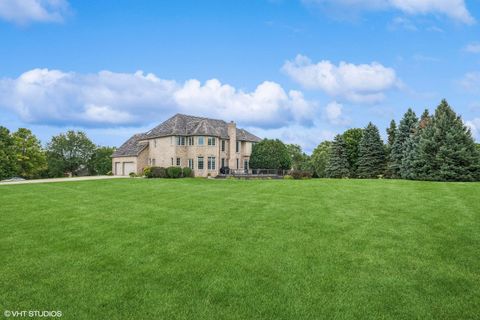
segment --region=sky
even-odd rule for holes
[[[262,138],[281,138],[284,142],[300,144],[308,154],[323,140],[328,140],[349,128],[364,127],[371,121],[378,126],[383,135],[391,120],[399,121],[407,109],[412,108],[419,116],[426,107],[432,112],[444,97],[462,117],[476,139],[480,142],[480,0],[232,0],[192,1],[114,0],[91,1],[69,0],[0,0],[0,124],[12,130],[27,126],[46,144],[52,136],[70,129],[85,131],[97,145],[119,146],[134,133],[145,132],[177,113],[231,120]]]

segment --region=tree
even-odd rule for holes
[[[311,157],[311,162],[316,176],[320,178],[326,178],[326,168],[330,158],[330,150],[332,145],[332,141],[324,141],[318,145],[314,150]]]
[[[25,128],[19,128],[12,136],[14,143],[14,150],[18,168],[17,169],[18,175],[25,178],[38,178],[47,168],[46,156],[41,146],[40,142],[30,130]]]
[[[348,160],[347,147],[342,135],[337,135],[334,139],[330,149],[329,161],[328,162],[325,170],[327,178],[345,178],[349,177],[350,173],[350,169]]]
[[[358,168],[357,172],[359,178],[376,178],[384,174],[386,167],[386,158],[385,149],[377,127],[370,122],[364,130],[364,134],[360,143],[359,153]]]
[[[406,179],[416,179],[418,170],[417,166],[418,162],[418,143],[423,130],[429,125],[431,119],[428,110],[425,110],[420,119],[414,131],[410,135],[407,139],[405,143],[404,151],[402,163],[400,169],[400,174],[401,178]]]
[[[0,125],[0,180],[1,180],[15,176],[18,169],[15,157],[14,141],[12,136],[10,135],[10,131],[6,128]]]
[[[388,135],[387,145],[390,147],[392,147],[394,143],[395,139],[396,132],[397,128],[395,120],[392,119],[390,123],[389,129],[388,127],[387,130],[387,137]]]
[[[107,173],[112,171],[112,161],[111,157],[116,148],[110,147],[97,147],[94,152],[90,160],[88,165],[90,174],[93,175],[106,175]]]
[[[469,181],[480,180],[480,155],[476,147],[470,131],[464,124],[460,116],[455,113],[446,100],[443,100],[437,108],[429,123],[422,132],[419,137],[417,152],[417,179],[443,181]]]
[[[392,157],[391,155],[393,146],[395,139],[397,128],[397,126],[395,120],[391,120],[389,128],[388,127],[386,131],[387,133],[387,143],[386,148],[387,166],[386,171],[385,173],[386,177],[390,178],[394,177],[393,166],[392,161]]]
[[[287,149],[291,159],[292,167],[293,170],[301,170],[310,171],[310,163],[309,165],[310,160],[308,156],[304,153],[299,145],[295,144],[286,144]]]
[[[360,142],[363,136],[363,129],[357,128],[353,128],[355,129],[350,129],[344,132],[342,136],[346,146],[347,158],[349,163],[350,173],[349,177],[356,177],[357,173],[359,153],[359,148]]]
[[[84,132],[78,131],[78,132],[70,130],[67,133],[58,135],[53,137],[47,146],[47,160],[50,173],[53,176],[62,176],[66,174],[76,175],[82,169],[86,168],[95,150],[95,146],[86,135]]]
[[[292,161],[287,148],[283,142],[277,139],[274,140],[270,139],[265,139],[258,143],[253,146],[249,164],[252,169],[270,169],[287,170],[291,169]]]
[[[397,130],[395,134],[395,138],[391,149],[389,165],[389,171],[392,175],[392,177],[397,178],[401,176],[400,171],[402,164],[405,148],[406,142],[410,135],[414,132],[416,128],[418,123],[418,119],[414,111],[410,107],[401,120]]]

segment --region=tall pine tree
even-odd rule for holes
[[[418,169],[417,178],[424,180],[449,181],[469,181],[480,180],[480,156],[476,147],[470,131],[464,124],[462,120],[452,109],[446,100],[442,100],[430,122],[421,133],[419,137],[417,152],[417,161],[416,165]]]
[[[330,155],[328,163],[325,170],[327,178],[345,178],[349,177],[350,171],[347,152],[346,144],[344,140],[342,135],[337,135],[334,140],[331,146],[330,151]]]
[[[402,162],[400,170],[400,174],[401,178],[406,179],[416,179],[418,170],[417,163],[418,165],[418,143],[423,130],[429,125],[431,119],[427,108],[422,115],[419,121],[415,130],[410,135],[406,140],[405,145]]]
[[[388,178],[392,178],[394,175],[392,170],[391,169],[392,166],[391,161],[391,153],[397,129],[396,121],[392,119],[389,127],[386,131],[387,135],[387,139],[386,154],[387,163],[385,175]]]
[[[358,167],[357,173],[359,178],[377,178],[385,173],[386,161],[386,157],[385,148],[377,127],[371,123],[364,129],[364,133],[360,143]]]
[[[414,111],[410,107],[401,120],[397,130],[395,134],[395,138],[392,147],[390,155],[389,164],[389,170],[394,178],[398,178],[402,175],[400,172],[404,155],[406,143],[407,140],[417,127],[418,119]]]

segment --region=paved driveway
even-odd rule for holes
[[[113,179],[126,178],[130,178],[127,176],[88,176],[84,177],[62,178],[41,179],[27,180],[22,181],[4,182],[0,182],[0,185],[6,185],[23,184],[40,183],[61,182],[77,181],[92,180]]]

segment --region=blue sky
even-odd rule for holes
[[[392,118],[398,120],[409,106],[419,114],[426,108],[433,110],[443,97],[459,112],[478,140],[480,136],[480,2],[475,0],[276,0],[238,1],[167,1],[119,0],[87,1],[65,0],[4,0],[0,6],[0,124],[14,131],[19,127],[29,127],[45,143],[55,134],[72,128],[86,131],[96,144],[118,146],[133,133],[145,131],[178,112],[231,120],[263,137],[278,137],[287,142],[298,143],[310,152],[318,143],[352,127],[363,127],[371,120],[384,132]]]

